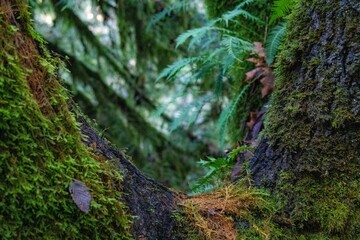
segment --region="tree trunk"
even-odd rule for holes
[[[355,0],[331,1],[327,0],[313,1],[300,1],[288,24],[287,37],[282,47],[277,66],[276,90],[268,111],[266,129],[266,140],[262,140],[250,164],[255,184],[268,187],[287,198],[286,211],[300,231],[329,232],[345,239],[355,239],[360,213],[359,205],[360,197],[358,190],[360,186],[360,70],[359,66],[360,58],[360,2]]]
[[[27,8],[22,0],[14,1],[0,0],[0,174],[0,191],[0,235],[7,239],[19,238],[106,239],[110,238],[125,239],[132,236],[138,239],[177,239],[174,229],[178,223],[172,218],[172,211],[176,208],[181,195],[173,192],[141,174],[127,159],[123,154],[101,138],[88,124],[72,104],[72,114],[68,108],[66,94],[58,82],[54,70],[57,60],[53,59],[45,49],[42,40],[32,29]],[[279,57],[276,90],[267,116],[266,139],[261,142],[250,165],[255,184],[268,187],[284,201],[282,212],[293,224],[291,236],[313,238],[330,238],[355,239],[359,236],[360,210],[359,178],[360,146],[360,99],[359,62],[360,58],[359,35],[360,5],[357,0],[330,1],[326,0],[301,0],[289,23],[287,38]],[[68,186],[72,179],[79,179],[89,188],[92,196],[92,205],[89,214],[82,213],[71,199]],[[121,169],[121,177],[116,170]]]

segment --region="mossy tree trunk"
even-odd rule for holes
[[[5,238],[57,238],[68,239],[113,238],[122,239],[129,238],[131,233],[137,239],[174,239],[172,230],[176,223],[171,217],[171,212],[176,206],[179,195],[145,177],[128,161],[124,155],[98,136],[72,104],[73,111],[69,110],[65,91],[59,84],[54,70],[57,63],[47,52],[41,39],[31,27],[27,8],[23,0],[11,1],[0,0],[0,169],[1,173],[0,190],[0,235]],[[360,210],[360,177],[360,98],[359,63],[360,57],[359,36],[360,4],[355,0],[328,1],[324,0],[302,0],[290,20],[286,42],[282,49],[278,66],[276,91],[267,117],[267,140],[262,141],[250,166],[256,184],[267,186],[287,200],[282,211],[291,221],[296,233],[321,238],[336,236],[346,239],[354,239],[359,234]],[[89,187],[93,197],[93,203],[89,214],[82,213],[71,199],[68,186],[72,179],[79,179]]]
[[[68,98],[65,90],[59,83],[59,79],[56,74],[59,61],[48,53],[41,38],[31,26],[30,14],[25,0],[0,0],[0,173],[0,235],[3,239],[126,239],[134,237],[138,239],[171,239],[172,229],[175,223],[171,216],[178,195],[143,175],[130,163],[122,152],[118,151],[106,142],[91,128]],[[87,215],[79,210],[72,199],[69,190],[69,185],[73,179],[81,180],[90,190],[92,198],[90,211]]]
[[[260,143],[255,156],[249,164],[256,184],[266,186],[275,192],[283,195],[287,200],[285,211],[300,232],[305,231],[333,235],[345,239],[357,239],[360,235],[359,225],[360,221],[360,196],[359,192],[360,184],[360,48],[360,3],[356,0],[331,1],[327,0],[301,0],[290,19],[286,41],[282,47],[277,66],[276,90],[268,111],[265,140]]]

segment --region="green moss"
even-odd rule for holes
[[[25,29],[25,33],[6,21],[5,15],[0,15],[0,157],[0,234],[3,239],[124,239],[130,238],[129,231],[131,219],[126,212],[126,208],[121,201],[121,176],[110,163],[96,161],[95,156],[81,143],[81,135],[73,115],[67,108],[67,93],[56,79],[56,62],[43,47],[44,41],[35,33],[30,25],[26,5],[19,0],[17,11],[19,22]],[[89,214],[84,214],[77,208],[70,195],[68,187],[72,179],[79,179],[88,186],[92,195],[92,202]],[[34,68],[30,69],[26,65],[20,49],[16,46],[15,38],[23,38],[24,42],[32,38],[36,39],[41,53],[32,52],[34,59],[33,64]],[[30,89],[31,73],[42,69],[46,74],[35,85],[44,89],[44,96],[40,98],[36,89]]]
[[[293,177],[288,173],[282,176],[281,188],[285,197],[290,195],[295,197],[294,213],[292,219],[296,227],[295,233],[299,235],[309,236],[315,233],[325,237],[322,239],[356,239],[359,233],[358,226],[360,219],[358,204],[360,199],[360,193],[356,190],[360,187],[359,180],[359,173],[355,176],[351,176],[341,173],[332,174],[322,178],[317,179],[310,175],[303,177],[295,182],[293,181]],[[312,226],[311,230],[308,226]]]

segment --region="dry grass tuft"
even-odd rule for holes
[[[210,193],[199,195],[185,199],[181,204],[184,208],[184,212],[188,221],[199,230],[199,233],[206,239],[233,240],[237,238],[237,233],[234,224],[234,218],[247,218],[250,214],[250,209],[254,208],[263,202],[262,195],[252,189],[236,185],[228,185],[230,186],[223,187]],[[258,232],[262,231],[260,228]]]

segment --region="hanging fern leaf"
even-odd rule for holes
[[[173,131],[179,127],[182,123],[186,122],[187,127],[188,127],[193,123],[195,122],[201,110],[205,104],[211,101],[213,97],[210,95],[204,95],[195,100],[187,105],[181,109],[181,111],[178,117],[171,123],[170,127],[170,131]]]
[[[224,14],[221,18],[224,22],[225,21],[226,26],[228,26],[228,22],[238,16],[242,16],[247,19],[250,20],[257,22],[261,22],[260,19],[254,16],[245,10],[244,10],[240,8],[237,8]]]
[[[242,8],[255,2],[257,1],[255,0],[244,0],[246,1],[242,1],[236,8]]]
[[[218,129],[220,134],[220,140],[222,144],[224,141],[225,130],[226,130],[229,120],[236,112],[237,107],[240,102],[245,95],[247,91],[250,87],[252,84],[252,82],[250,82],[242,88],[240,92],[234,100],[230,102],[230,103],[222,112],[219,119],[217,126]]]
[[[215,82],[214,89],[213,91],[216,97],[219,98],[221,94],[223,89],[223,83],[225,78],[226,80],[226,75],[223,73],[226,73],[222,70],[223,71],[220,71],[217,77]]]
[[[286,25],[285,23],[281,23],[279,24],[273,28],[269,35],[268,40],[267,38],[265,49],[267,58],[266,59],[268,64],[272,64],[273,63],[278,49],[280,45],[285,34],[286,29]]]
[[[159,75],[156,81],[158,81],[163,78],[166,77],[167,80],[169,80],[173,79],[178,72],[185,67],[191,63],[199,61],[200,61],[203,59],[200,55],[200,57],[194,57],[181,59],[175,62],[164,69],[162,71]]]
[[[239,16],[243,16],[245,19],[257,22],[261,22],[260,19],[250,13],[242,8],[243,7],[255,1],[253,0],[248,0],[241,3],[235,7],[235,9],[227,12],[220,17],[211,21],[206,25],[202,27],[189,30],[182,34],[176,39],[176,44],[177,42],[176,48],[181,45],[184,44],[185,41],[191,37],[197,40],[198,40],[205,36],[205,34],[209,32],[209,31],[216,30],[220,32],[232,35],[237,35],[233,32],[228,30],[228,29],[216,26],[218,25],[216,24],[222,21],[226,23],[225,24],[227,27],[229,22],[230,21]],[[191,44],[192,45],[194,44],[194,40]]]
[[[209,31],[217,29],[216,27],[210,25],[206,25],[206,26],[189,30],[182,34],[176,39],[176,43],[177,43],[176,47],[177,49],[180,45],[184,44],[185,41],[191,37],[199,39],[202,37]]]
[[[223,39],[222,44],[227,51],[227,52],[232,58],[242,62],[241,58],[240,60],[239,58],[243,53],[252,51],[253,49],[253,44],[252,44],[249,42],[239,38],[233,36],[227,35],[225,35]]]

